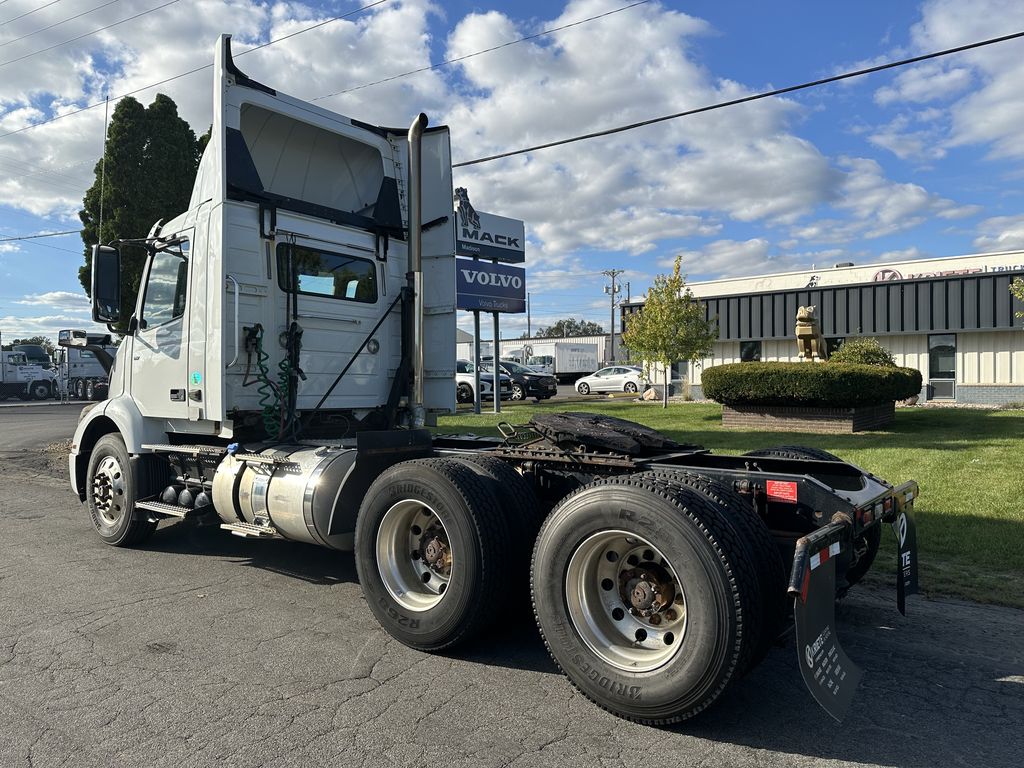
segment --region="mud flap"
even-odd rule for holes
[[[800,593],[794,598],[794,612],[798,661],[803,679],[815,700],[834,718],[841,722],[849,708],[863,673],[849,658],[841,647],[836,630],[835,610],[836,590],[836,558],[842,545],[836,540],[804,559]]]
[[[918,592],[918,576],[916,534],[916,525],[911,515],[912,505],[907,504],[896,516],[891,523],[898,542],[897,583],[897,607],[902,615],[906,616],[905,603],[907,596]]]

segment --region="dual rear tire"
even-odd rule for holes
[[[370,611],[393,637],[414,648],[431,651],[449,649],[506,620],[524,596],[530,545],[536,538],[530,571],[532,604],[542,635],[554,661],[584,695],[616,715],[651,724],[666,724],[689,718],[708,707],[764,654],[774,634],[784,588],[783,566],[766,528],[754,511],[733,510],[734,502],[711,480],[681,473],[650,473],[595,481],[563,500],[540,526],[540,507],[529,484],[509,465],[495,458],[476,456],[408,461],[386,470],[369,488],[357,519],[356,565]]]

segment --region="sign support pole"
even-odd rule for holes
[[[501,413],[500,380],[499,353],[499,312],[493,312],[493,347],[492,366],[493,382],[494,406],[493,413]]]
[[[480,312],[476,310],[473,311],[474,325],[474,402],[473,406],[475,414],[481,414],[480,377],[480,333],[481,328],[480,319]]]

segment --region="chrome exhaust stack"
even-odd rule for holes
[[[409,228],[408,245],[408,271],[414,293],[413,312],[413,377],[412,396],[410,406],[411,426],[416,429],[424,427],[426,422],[424,383],[425,364],[424,311],[422,259],[422,166],[421,139],[428,122],[427,116],[421,112],[413,121],[408,132],[409,156],[408,181]]]

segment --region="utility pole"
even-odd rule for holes
[[[617,286],[616,279],[625,270],[617,269],[603,270],[601,274],[610,278],[611,282],[611,286],[605,286],[605,291],[610,297],[610,333],[611,343],[610,356],[611,360],[609,362],[614,363],[615,359],[615,298],[617,293],[621,290],[621,286]]]
[[[527,313],[527,338],[532,338],[531,327],[531,309],[530,305],[531,301],[531,293],[527,291],[527,301],[526,305]]]

